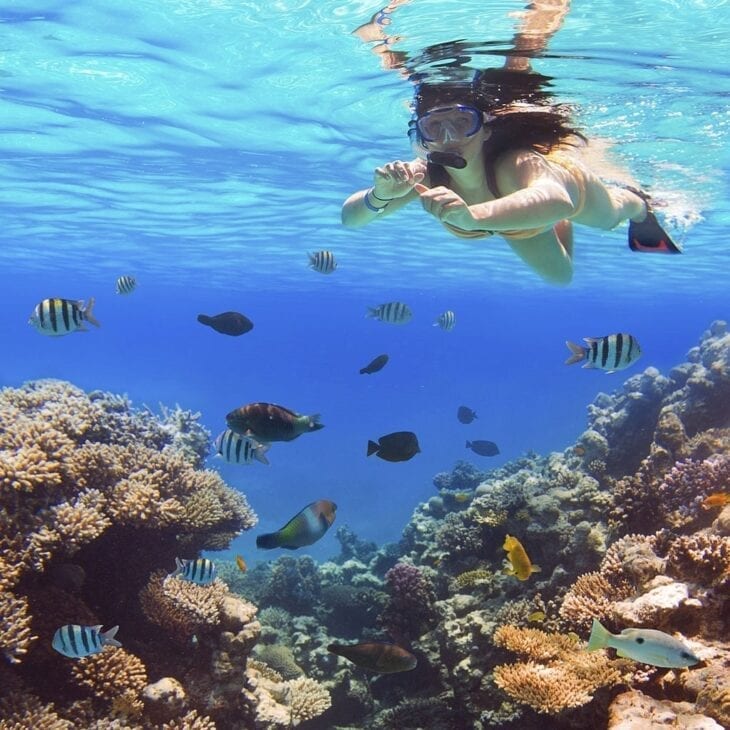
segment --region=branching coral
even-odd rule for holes
[[[72,675],[76,684],[88,690],[93,697],[104,699],[111,701],[121,695],[128,693],[134,697],[138,696],[147,683],[147,674],[145,666],[140,659],[121,648],[105,648],[102,652],[82,658],[75,662],[72,669]]]
[[[28,612],[28,604],[26,598],[16,596],[7,591],[0,590],[0,650],[8,661],[12,663],[17,663],[21,661],[33,642],[37,637],[33,635],[31,628],[31,618]]]
[[[149,620],[165,629],[179,639],[188,639],[197,632],[203,631],[219,624],[222,604],[228,592],[227,587],[219,579],[204,587],[177,577],[169,578],[164,571],[156,571],[151,575],[147,584],[140,594],[140,603],[143,611]]]
[[[331,705],[330,694],[325,687],[311,678],[302,677],[287,682],[288,687],[291,724],[295,726],[301,723],[315,718],[324,713]]]
[[[718,586],[730,584],[730,537],[723,537],[716,535],[699,533],[691,536],[680,536],[672,541],[667,554],[668,568],[679,576],[709,586]]]
[[[436,620],[435,595],[431,582],[417,566],[402,562],[397,564],[387,572],[385,578],[390,590],[390,600],[378,621],[395,640],[416,638]]]
[[[598,688],[618,684],[623,678],[617,665],[611,662],[603,654],[588,654],[571,637],[511,626],[502,626],[494,634],[494,643],[519,655],[523,661],[510,665],[501,665],[494,668],[494,682],[512,698],[530,706],[539,713],[554,714],[566,709],[578,707],[591,701],[593,694]]]

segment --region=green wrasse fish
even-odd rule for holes
[[[610,633],[598,620],[594,619],[587,649],[589,652],[608,647],[616,649],[618,656],[659,667],[666,668],[682,668],[697,664],[700,660],[685,644],[666,633],[657,630],[637,628],[627,628],[617,635]]]
[[[279,405],[261,402],[256,402],[243,406],[228,413],[226,419],[228,427],[235,433],[246,436],[252,436],[258,441],[266,443],[276,441],[290,441],[305,433],[322,429],[324,425],[319,422],[320,414],[310,415],[303,415]]]
[[[357,666],[378,673],[395,673],[413,670],[417,663],[417,659],[414,655],[398,645],[384,642],[364,642],[355,645],[332,644],[328,645],[327,650],[345,658],[352,662]]]
[[[312,503],[303,509],[283,527],[276,532],[260,535],[256,539],[257,548],[267,549],[284,548],[292,550],[315,543],[323,536],[335,520],[336,504],[329,500],[323,499]]]

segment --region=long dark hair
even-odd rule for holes
[[[551,78],[536,73],[498,69],[488,69],[476,73],[472,82],[440,83],[422,83],[417,87],[413,108],[416,117],[433,108],[460,103],[474,107],[495,117],[489,124],[492,134],[485,144],[491,158],[511,149],[533,149],[545,155],[554,148],[577,143],[585,138],[571,122],[569,106],[554,103],[549,89]]]

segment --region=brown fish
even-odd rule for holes
[[[244,315],[234,311],[231,311],[212,316],[201,314],[197,316],[197,321],[212,328],[219,333],[231,336],[240,336],[252,330],[254,326],[252,322]]]
[[[380,458],[387,461],[394,462],[407,461],[421,451],[418,442],[416,434],[409,431],[401,431],[385,435],[379,438],[378,444],[369,439],[367,449],[367,456],[375,454]]]
[[[352,662],[357,666],[378,673],[394,673],[413,670],[416,666],[418,660],[414,655],[398,645],[384,642],[364,642],[355,645],[332,644],[327,646],[328,651],[345,658]]]
[[[237,566],[241,573],[245,573],[247,570],[247,565],[244,559],[241,555],[235,555],[235,561]]]
[[[359,374],[372,374],[381,370],[387,363],[389,359],[388,354],[382,354],[375,358],[367,365],[359,370]]]
[[[320,414],[308,415],[303,415],[279,405],[261,402],[257,402],[243,406],[228,413],[226,419],[228,427],[236,433],[248,436],[253,436],[256,440],[264,442],[283,441],[290,441],[307,432],[319,430],[325,426],[319,422]]]

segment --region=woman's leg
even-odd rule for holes
[[[572,226],[569,221],[560,221],[551,229],[528,239],[514,240],[508,240],[510,247],[528,266],[547,282],[558,285],[566,285],[571,282],[573,271],[572,261],[573,245],[573,235]]]
[[[587,170],[582,173],[585,201],[582,211],[572,219],[575,223],[605,230],[610,230],[623,221],[630,219],[637,221],[643,220],[646,215],[647,209],[645,202],[640,196],[628,189],[620,187],[610,187],[605,184],[593,173]]]

